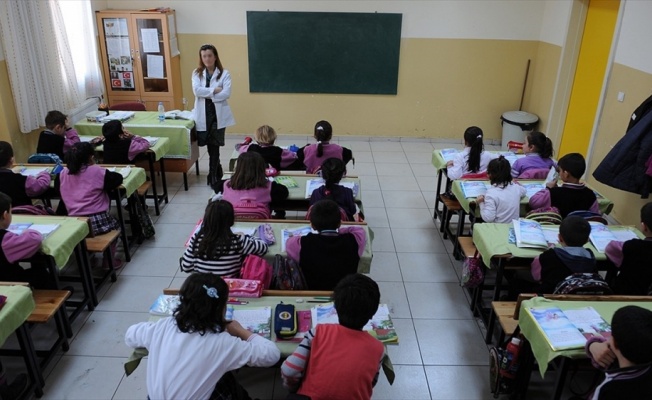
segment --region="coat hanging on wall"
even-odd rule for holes
[[[620,139],[594,171],[593,178],[604,184],[625,191],[640,194],[642,198],[648,198],[652,187],[652,176],[646,174],[652,162],[652,106],[652,95],[633,112],[625,137]]]

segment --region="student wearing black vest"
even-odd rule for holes
[[[311,226],[315,232],[302,237],[297,236],[291,237],[287,240],[286,247],[288,257],[299,263],[305,277],[308,289],[313,290],[332,290],[343,277],[357,272],[359,260],[363,253],[366,241],[366,236],[363,228],[356,226],[341,227],[341,217],[339,207],[333,200],[322,200],[312,206],[310,218]]]
[[[644,205],[641,209],[641,230],[645,236],[645,239],[634,239],[623,242],[612,241],[606,246],[605,253],[607,258],[613,262],[618,269],[618,275],[613,287],[615,294],[628,295],[649,295],[652,291],[652,268],[650,262],[652,258],[652,202]]]
[[[74,144],[81,141],[76,130],[69,126],[68,117],[60,111],[54,110],[48,112],[45,119],[46,129],[40,133],[36,153],[50,153],[55,154],[63,160],[66,152],[71,149]]]
[[[104,139],[103,143],[104,145],[103,162],[110,164],[131,164],[137,155],[147,150],[150,146],[148,141],[140,136],[131,134],[130,132],[124,129],[121,121],[114,120],[106,123],[102,126],[102,131]]]
[[[558,208],[563,219],[571,212],[587,210],[596,213],[600,213],[599,207],[595,193],[583,183],[579,182],[586,169],[586,163],[583,156],[578,153],[569,153],[561,158],[558,162],[559,177],[563,182],[562,186],[558,186],[556,181],[546,183],[546,188],[534,194],[529,200],[529,204],[532,209],[554,207]]]
[[[301,170],[305,169],[302,162],[299,161],[296,153],[286,149],[274,145],[277,136],[275,130],[271,127],[267,125],[263,125],[258,128],[255,133],[255,142],[246,146],[242,146],[239,150],[241,152],[256,152],[262,155],[266,163],[278,170]]]
[[[4,193],[10,197],[13,205],[15,206],[32,205],[32,197],[36,197],[42,194],[49,188],[51,179],[50,175],[47,171],[43,171],[35,176],[24,176],[11,170],[15,162],[13,149],[10,143],[4,141],[0,141],[0,187]]]

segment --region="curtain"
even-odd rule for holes
[[[36,1],[10,0],[0,2],[0,33],[2,38],[12,91],[21,132],[27,133],[41,127],[45,116],[49,110],[58,110],[67,113],[82,104],[87,97],[99,95],[101,88],[94,41],[95,35],[92,29],[91,10],[87,0],[73,2],[82,3],[81,14],[73,21],[66,22],[59,3],[66,2],[58,0]],[[96,72],[89,75],[86,71],[76,71],[76,63],[66,31],[66,26],[70,26],[75,31],[70,33],[80,37],[85,37],[89,45],[80,49],[91,54],[87,57],[95,58],[93,64]],[[80,18],[85,13],[87,18]],[[83,30],[90,30],[90,34]]]

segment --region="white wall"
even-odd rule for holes
[[[539,39],[542,41],[559,46],[563,46],[565,41],[569,21],[572,7],[572,1],[566,0],[564,1],[547,1],[546,0],[541,23],[541,30]]]
[[[372,1],[360,0],[338,1],[278,1],[274,0],[260,1],[208,1],[186,0],[182,1],[122,0],[107,0],[107,7],[115,9],[140,9],[158,7],[169,7],[177,10],[177,28],[180,33],[197,34],[225,34],[246,35],[246,11],[311,11],[334,12],[370,12],[403,13],[402,37],[411,38],[501,39],[514,40],[540,40],[542,28],[542,15],[548,14],[555,23],[555,29],[546,30],[546,41],[557,44],[561,43],[557,27],[559,16],[564,14],[565,4],[552,5],[548,3],[566,3],[566,0],[462,0],[400,1]]]
[[[652,73],[652,53],[650,50],[650,40],[652,37],[652,23],[649,21],[652,16],[652,1],[626,0],[619,37],[618,38],[615,58],[615,62],[648,73]]]

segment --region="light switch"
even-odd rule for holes
[[[623,92],[618,92],[617,99],[619,102],[623,102],[624,101],[625,93]]]

